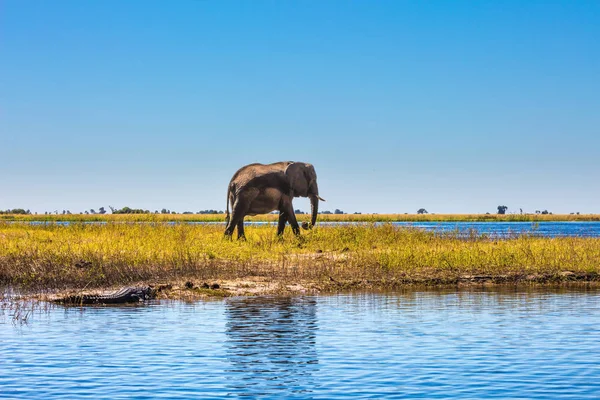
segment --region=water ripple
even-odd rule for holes
[[[600,295],[596,290],[580,291],[564,289],[559,291],[500,291],[488,290],[419,292],[280,298],[236,298],[219,301],[191,303],[157,303],[141,307],[52,308],[33,313],[28,324],[15,324],[0,315],[0,398],[213,398],[236,397],[265,398],[465,398],[590,399],[600,397]]]

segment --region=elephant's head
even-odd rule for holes
[[[318,209],[318,200],[325,201],[319,195],[317,180],[317,176],[313,165],[306,163],[298,162],[294,162],[287,167],[285,173],[289,180],[291,193],[292,197],[306,197],[310,198],[311,204],[311,227],[316,224]]]

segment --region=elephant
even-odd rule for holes
[[[300,235],[300,231],[291,200],[295,197],[309,197],[311,202],[311,220],[310,225],[303,224],[303,229],[311,229],[316,223],[319,201],[326,201],[319,196],[316,173],[312,164],[301,162],[284,161],[270,164],[253,163],[240,168],[233,176],[228,186],[227,193],[227,203],[225,236],[231,237],[235,228],[238,228],[238,239],[245,238],[243,222],[246,215],[266,214],[276,210],[280,211],[277,231],[277,235],[283,235],[286,222],[289,222],[295,235]],[[230,217],[229,208],[231,203],[232,212]]]

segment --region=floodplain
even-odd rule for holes
[[[35,224],[24,221],[0,222],[0,285],[38,293],[75,292],[115,288],[127,285],[144,284],[166,288],[162,296],[190,298],[213,296],[338,292],[353,289],[384,289],[420,285],[428,286],[506,284],[560,284],[574,282],[593,284],[600,278],[600,237],[543,237],[523,233],[501,238],[475,232],[437,232],[386,223],[370,223],[318,226],[296,238],[288,227],[283,237],[277,237],[273,225],[252,225],[246,228],[246,241],[224,239],[222,224],[195,224],[155,220],[144,223],[119,218],[101,224],[76,222],[65,224],[49,222]]]

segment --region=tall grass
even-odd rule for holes
[[[523,236],[500,240],[474,234],[466,238],[454,233],[442,234],[388,225],[358,225],[318,227],[296,239],[289,231],[283,239],[277,238],[273,226],[253,226],[246,229],[247,241],[228,240],[224,238],[222,225],[207,225],[151,223],[61,224],[36,224],[0,222],[0,283],[35,288],[75,288],[120,285],[141,281],[162,282],[174,279],[232,279],[259,276],[275,280],[294,281],[307,280],[329,282],[375,281],[396,282],[454,282],[466,276],[521,277],[539,274],[560,277],[567,271],[577,274],[597,274],[600,268],[600,238],[546,238]]]

